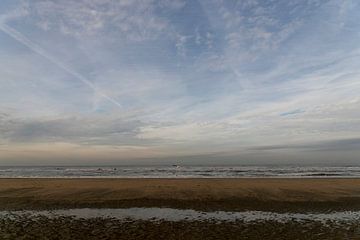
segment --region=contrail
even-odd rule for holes
[[[103,97],[112,103],[121,108],[122,107],[120,103],[99,90],[94,84],[85,77],[79,73],[73,70],[65,64],[47,53],[45,50],[38,45],[27,38],[22,34],[9,26],[6,24],[0,21],[0,30],[1,30],[10,36],[14,39],[27,47],[36,53],[45,58],[76,78],[95,91],[95,92]]]

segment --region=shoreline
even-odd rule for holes
[[[329,176],[311,176],[289,177],[287,176],[283,177],[279,176],[259,177],[256,176],[252,177],[241,177],[243,176],[235,177],[138,177],[140,176],[132,177],[125,177],[103,176],[83,176],[73,177],[75,176],[67,177],[62,176],[58,177],[40,177],[0,177],[0,180],[7,179],[5,180],[28,179],[42,179],[53,180],[51,179],[67,180],[71,179],[75,180],[79,179],[94,180],[107,180],[105,179],[112,180],[270,180],[313,180],[326,180],[324,181],[333,180],[360,180],[360,176],[358,177],[351,176],[345,177],[333,176],[335,177]]]
[[[75,180],[80,179],[86,179],[88,180],[97,179],[101,180],[102,179],[126,180],[131,179],[142,180],[142,179],[146,180],[150,179],[165,180],[179,179],[180,180],[198,180],[203,179],[207,180],[207,179],[211,180],[212,179],[221,180],[244,179],[252,180],[257,179],[265,180],[266,179],[275,179],[273,180],[282,179],[289,180],[293,179],[297,180],[306,179],[310,179],[314,180],[323,179],[329,180],[340,179],[351,179],[355,180],[360,179],[360,177],[348,176],[340,176],[342,177],[337,176],[331,177],[333,176],[325,176],[327,177],[321,176],[318,177],[314,176],[299,176],[301,177],[294,176],[290,177],[288,176],[284,177],[280,176],[259,177],[255,176],[253,177],[249,176],[243,177],[242,176],[236,177],[137,177],[139,176],[134,177],[130,176],[131,177],[126,177],[120,176],[122,177],[106,176],[96,176],[92,177],[84,176],[73,177],[75,176],[67,177],[62,176],[60,177],[45,177],[38,176],[34,177],[0,177],[0,181],[2,179],[12,180],[19,179],[45,179],[50,180],[55,179],[66,180],[71,179]]]
[[[81,208],[117,208],[140,207],[166,207],[182,209],[193,209],[207,211],[222,210],[233,211],[241,211],[252,210],[282,212],[320,212],[346,210],[360,210],[360,178],[355,178],[0,178],[0,210],[19,210],[23,209],[34,210]]]

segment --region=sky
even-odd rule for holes
[[[0,4],[0,165],[119,164],[294,164],[359,164],[360,158],[360,1],[350,0],[154,0],[2,0]]]

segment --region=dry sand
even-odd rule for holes
[[[360,179],[227,179],[33,179],[0,179],[0,209],[36,209],[84,207],[140,207],[144,206],[163,207],[190,208],[206,210],[211,209],[236,210],[302,211],[307,210],[345,210],[360,209]]]

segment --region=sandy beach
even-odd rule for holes
[[[310,215],[316,212],[322,214],[346,211],[360,211],[360,179],[226,179],[58,179],[30,178],[28,179],[0,179],[0,207],[3,215],[0,219],[0,238],[5,239],[170,239],[325,239],[360,239],[360,219],[344,220],[327,220],[323,223]],[[290,217],[285,221],[275,218],[252,221],[246,221],[239,219],[232,221],[209,219],[194,219],[190,220],[185,217],[181,220],[175,221],[167,219],[151,218],[147,220],[130,218],[119,219],[112,217],[96,217],[84,218],[71,215],[59,215],[54,217],[55,209],[68,209],[72,215],[76,208],[91,212],[83,208],[93,208],[97,211],[115,212],[113,208],[132,209],[132,207],[141,207],[140,211],[154,207],[177,209],[195,209],[212,214],[221,210],[247,213],[255,210],[259,216],[273,213],[286,214],[290,213],[309,214],[307,220],[297,220]],[[32,210],[29,212],[37,213],[41,210],[49,211],[48,215],[30,215],[21,213],[25,209]]]
[[[45,179],[39,178],[37,179],[0,179],[0,203],[1,209],[43,209],[81,207],[166,207],[199,209],[204,210],[259,210],[282,211],[337,209],[360,209],[360,179]]]
[[[0,179],[0,210],[7,213],[0,218],[0,238],[5,239],[170,239],[333,239],[360,239],[360,219],[354,218],[346,221],[333,219],[322,222],[312,217],[311,213],[332,213],[336,215],[336,211],[360,211],[360,179],[272,179],[268,178],[258,179],[112,179],[73,179],[15,178],[13,179]],[[239,212],[258,211],[268,211],[268,214],[276,213],[283,214],[293,213],[310,214],[307,220],[298,220],[290,218],[285,221],[273,218],[246,222],[243,218],[230,221],[210,219],[200,219],[172,221],[168,219],[151,218],[147,220],[127,218],[121,219],[106,217],[77,218],[71,215],[53,215],[55,209],[68,209],[71,213],[75,213],[74,209],[93,208],[101,212],[101,208],[118,208],[129,209],[133,207],[149,208],[156,207],[178,209],[196,209],[200,211],[211,213],[219,210]],[[39,210],[51,210],[48,215],[37,216],[15,213],[27,209],[35,213]]]

